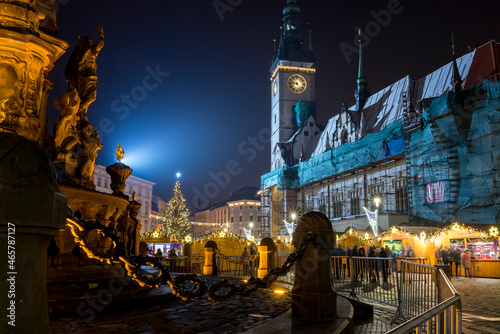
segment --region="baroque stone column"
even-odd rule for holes
[[[49,241],[65,226],[67,207],[66,198],[61,195],[51,163],[42,149],[36,144],[16,134],[0,133],[0,252],[1,256],[0,289],[4,294],[0,300],[0,309],[9,311],[8,316],[1,316],[0,327],[12,333],[49,333],[46,272],[47,268],[46,257]]]
[[[42,130],[46,121],[45,116],[46,101],[50,90],[49,74],[53,67],[55,61],[64,53],[68,46],[66,42],[56,38],[56,31],[55,16],[51,15],[53,11],[53,1],[45,0],[36,1],[24,0],[17,1],[0,1],[0,75],[2,79],[0,85],[0,132],[7,132],[16,133],[35,142],[43,141]]]

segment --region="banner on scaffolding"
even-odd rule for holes
[[[430,183],[426,185],[426,203],[428,204],[444,202],[445,200],[445,185],[444,181],[437,181],[439,182]]]

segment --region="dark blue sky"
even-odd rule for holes
[[[269,70],[273,49],[273,38],[278,38],[285,0],[262,1],[242,0],[221,0],[217,3],[238,5],[221,14],[216,11],[213,0],[161,0],[139,1],[95,0],[58,0],[59,37],[71,44],[66,54],[58,60],[51,76],[54,86],[49,102],[50,131],[59,114],[50,104],[66,90],[63,71],[79,35],[88,35],[97,41],[97,26],[104,26],[105,46],[98,58],[98,99],[89,107],[88,118],[95,129],[99,130],[104,147],[99,152],[98,162],[107,165],[114,163],[116,143],[120,143],[125,151],[125,163],[134,169],[134,174],[157,183],[153,191],[165,200],[170,199],[178,170],[182,175],[183,193],[191,206],[196,206],[195,193],[202,193],[202,204],[209,199],[214,203],[245,185],[259,186],[259,176],[269,170],[270,147],[266,141],[270,120],[270,95]],[[349,105],[355,104],[353,94],[357,71],[357,55],[346,57],[340,46],[354,46],[354,28],[360,22],[372,35],[365,48],[366,77],[374,93],[406,75],[418,79],[451,60],[451,32],[455,32],[458,57],[467,52],[467,45],[485,43],[492,39],[500,40],[498,13],[500,6],[497,0],[481,1],[450,0],[354,1],[298,0],[303,16],[302,30],[304,43],[308,44],[307,30],[312,28],[317,64],[317,103],[319,120],[324,122],[336,113],[343,97]],[[389,16],[374,14],[389,10],[394,13]]]

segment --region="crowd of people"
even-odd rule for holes
[[[382,277],[383,282],[387,282],[389,276],[393,271],[397,270],[396,265],[396,259],[401,256],[393,246],[391,250],[388,246],[382,247],[371,246],[366,251],[364,247],[355,245],[353,248],[348,247],[345,249],[339,245],[330,253],[333,257],[334,278],[338,280],[343,279],[349,279],[351,276],[351,267],[354,272],[354,281],[363,280],[366,274],[368,278],[371,282],[375,282],[380,281],[380,277]],[[353,260],[352,257],[357,258],[361,257],[380,258],[376,260],[362,261]]]
[[[393,245],[390,249],[388,246],[383,247],[371,246],[367,248],[356,245],[345,249],[338,245],[331,253],[333,258],[332,263],[334,274],[334,278],[338,280],[351,278],[351,270],[353,270],[354,277],[354,281],[362,280],[366,277],[371,282],[378,282],[381,277],[383,282],[387,282],[389,274],[397,271],[397,258],[414,256],[413,249],[401,251],[395,250]],[[453,269],[455,277],[461,276],[463,267],[464,276],[472,278],[470,269],[471,263],[471,254],[469,250],[462,250],[458,247],[454,248],[440,248],[435,252],[437,265],[448,265]],[[363,261],[352,258],[360,258],[358,257],[378,258],[373,260]],[[451,271],[450,277],[454,276],[452,270]]]
[[[463,268],[464,273],[464,277],[472,278],[470,269],[471,263],[471,252],[467,249],[463,250],[458,247],[443,248],[442,246],[435,250],[436,265],[449,265],[452,270],[450,270],[450,277],[453,277],[453,269],[455,269],[455,276],[459,277]]]

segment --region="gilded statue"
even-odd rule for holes
[[[81,99],[80,110],[80,116],[86,117],[86,113],[89,105],[96,100],[97,78],[97,67],[96,60],[99,53],[104,46],[104,37],[103,28],[99,26],[98,31],[99,37],[98,41],[95,45],[89,36],[80,37],[75,49],[71,56],[65,69],[65,77],[68,84],[68,92],[76,88]]]
[[[124,155],[124,151],[120,144],[118,143],[117,142],[118,149],[116,149],[116,157],[119,163],[120,162],[121,164],[122,159],[123,161]]]
[[[55,161],[61,162],[66,160],[71,157],[71,151],[79,141],[78,134],[76,127],[78,118],[77,113],[80,106],[80,99],[77,90],[73,89],[65,94],[62,98],[56,98],[53,104],[55,108],[61,111],[61,115],[55,124],[55,128],[54,132],[55,136],[55,144],[56,156]]]
[[[80,148],[78,151],[78,157],[80,161],[78,165],[78,171],[77,176],[81,184],[85,186],[93,186],[93,181],[94,169],[95,161],[97,157],[97,151],[103,147],[100,142],[100,138],[97,131],[93,131],[92,125],[87,124],[82,131],[80,141]]]

